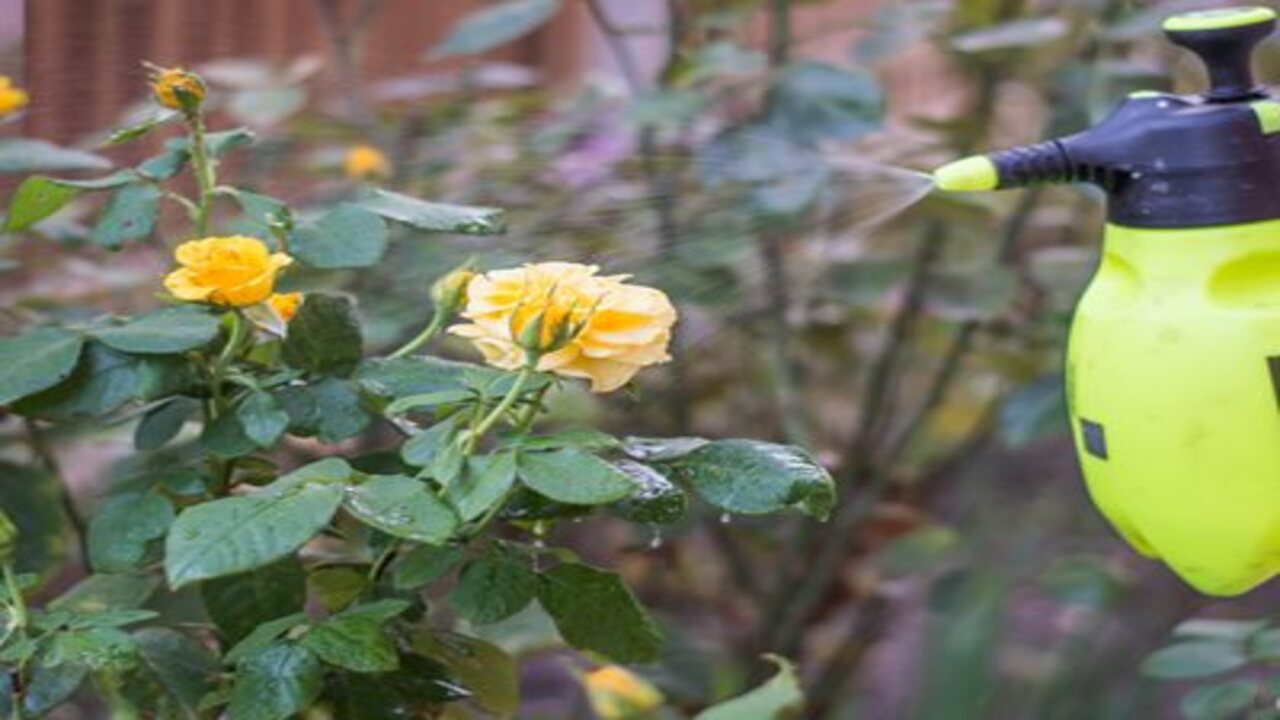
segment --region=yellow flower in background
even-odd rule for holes
[[[626,384],[641,368],[669,360],[668,347],[677,313],[667,296],[657,289],[626,284],[627,276],[598,276],[598,266],[559,262],[547,262],[477,275],[467,286],[467,301],[462,316],[472,322],[449,329],[452,333],[471,340],[489,364],[506,369],[517,369],[525,365],[528,342],[542,343],[546,353],[539,358],[537,369],[565,376],[589,379],[592,392],[609,392]]]
[[[260,239],[243,236],[213,237],[185,242],[176,248],[174,254],[180,267],[169,274],[164,281],[165,286],[175,297],[186,301],[205,302],[222,306],[241,307],[258,304],[268,299],[272,294],[277,274],[292,262],[292,258],[283,253],[272,253]]]
[[[303,298],[302,293],[298,292],[291,293],[274,293],[269,296],[265,302],[281,321],[287,323],[295,316]]]
[[[343,160],[343,168],[346,175],[353,180],[366,180],[387,177],[391,174],[391,166],[387,157],[377,148],[367,144],[361,144],[350,147]]]
[[[29,96],[26,91],[13,85],[11,77],[0,75],[0,117],[8,116],[25,107],[29,102]]]
[[[203,81],[195,74],[180,68],[164,68],[154,67],[150,81],[154,98],[160,105],[174,110],[185,111],[183,96],[187,97],[193,107],[203,101],[206,91]]]
[[[631,720],[647,717],[664,703],[664,698],[660,691],[648,681],[621,667],[611,665],[605,666],[584,675],[583,681],[592,710],[603,720]]]

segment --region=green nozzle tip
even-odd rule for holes
[[[1269,22],[1276,19],[1276,13],[1268,7],[1249,7],[1225,8],[1198,11],[1185,13],[1168,18],[1163,24],[1163,29],[1169,32],[1190,32],[1233,28]]]
[[[988,157],[979,155],[958,160],[938,168],[933,174],[934,182],[939,189],[951,192],[973,192],[995,190],[998,185],[998,175],[996,166]]]

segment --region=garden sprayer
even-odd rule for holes
[[[1175,15],[1163,24],[1171,41],[1196,53],[1207,67],[1211,87],[1204,94],[1186,96],[1146,91],[1132,93],[1101,123],[1075,135],[951,163],[935,172],[935,182],[944,191],[981,191],[1050,183],[1089,182],[1101,187],[1108,195],[1108,216],[1099,266],[1075,310],[1066,360],[1066,396],[1076,449],[1091,497],[1120,533],[1142,554],[1161,559],[1198,590],[1213,595],[1238,595],[1280,572],[1280,102],[1253,81],[1250,65],[1253,47],[1275,30],[1276,13],[1252,6]]]

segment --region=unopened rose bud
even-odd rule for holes
[[[431,289],[431,297],[437,313],[445,317],[452,316],[467,303],[467,288],[476,274],[469,262],[450,272],[435,282]]]
[[[160,105],[190,115],[196,111],[205,98],[206,90],[204,83],[198,75],[181,68],[162,68],[153,66],[150,80],[153,96]]]

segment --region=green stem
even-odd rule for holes
[[[516,431],[520,433],[525,433],[531,428],[541,408],[543,400],[551,385],[547,385],[539,390],[537,394],[522,411],[515,424]]]
[[[214,400],[210,419],[217,419],[226,409],[226,400],[222,388],[226,372],[237,356],[240,349],[248,335],[248,325],[239,312],[235,311],[231,314],[232,322],[229,336],[213,366],[211,373],[211,388]]]
[[[197,110],[188,117],[190,129],[190,150],[194,172],[198,186],[199,194],[196,211],[196,233],[203,238],[208,234],[209,217],[216,184],[216,172],[213,160],[209,157],[206,145],[206,134],[203,115]]]
[[[533,374],[537,359],[531,357],[529,362],[519,372],[512,387],[499,403],[491,412],[469,431],[464,451],[469,457],[473,453],[478,442],[505,414],[516,402]]]
[[[24,632],[29,620],[28,610],[19,585],[12,563],[4,563],[3,568],[3,578],[6,590],[9,596],[11,603],[10,607],[14,626]]]
[[[436,336],[443,328],[445,321],[444,313],[436,312],[429,323],[420,333],[405,344],[390,354],[387,358],[394,359],[408,355],[418,350]]]

